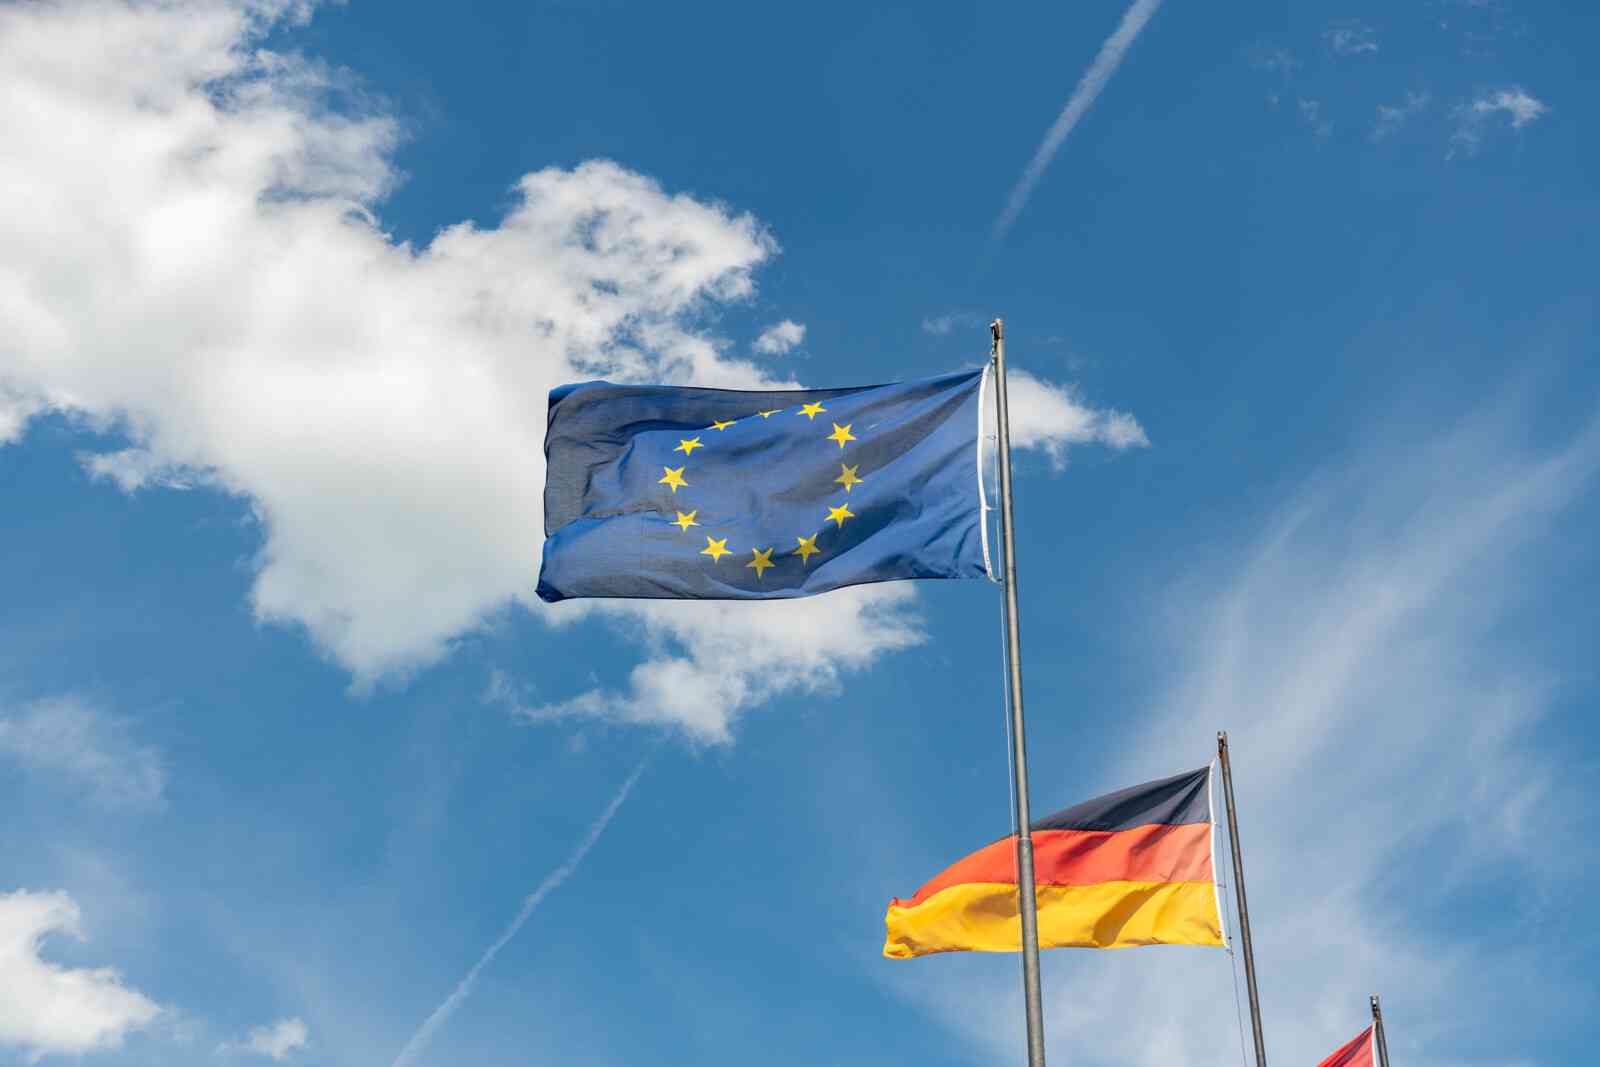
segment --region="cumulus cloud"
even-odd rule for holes
[[[298,1017],[290,1017],[270,1024],[251,1028],[241,1042],[224,1044],[217,1050],[222,1053],[242,1053],[261,1056],[279,1062],[287,1060],[293,1054],[306,1048],[309,1041],[309,1030],[305,1022]]]
[[[42,406],[38,401],[10,391],[0,380],[0,446],[13,443],[19,439],[28,420],[40,411]]]
[[[1010,370],[1008,374],[1008,399],[1011,423],[1010,434],[1013,447],[1037,449],[1045,452],[1057,467],[1064,466],[1069,448],[1089,444],[1097,444],[1119,451],[1150,445],[1145,431],[1132,414],[1111,409],[1097,409],[1085,403],[1076,389],[1050,383],[1022,371]],[[986,426],[986,436],[993,434],[991,411]]]
[[[1381,991],[1391,1016],[1408,1020],[1389,1034],[1397,1056],[1419,1065],[1513,1063],[1524,1047],[1502,1027],[1507,1017],[1536,1032],[1553,1032],[1589,1011],[1594,983],[1543,957],[1525,935],[1561,936],[1547,893],[1592,868],[1597,856],[1581,820],[1584,774],[1539,740],[1538,727],[1556,697],[1557,681],[1524,642],[1506,642],[1531,591],[1552,578],[1539,551],[1600,475],[1600,424],[1548,453],[1526,448],[1527,426],[1497,415],[1474,418],[1430,442],[1394,441],[1302,486],[1250,546],[1199,562],[1168,603],[1175,682],[1150,712],[1133,717],[1125,751],[1083,795],[1199,765],[1214,751],[1213,730],[1230,729],[1268,1044],[1274,1061],[1314,1063],[1365,1024],[1365,993]],[[1100,954],[1053,958],[1045,999],[1052,1036],[1085,1063],[1139,1067],[1228,1062],[1239,1054],[1227,958],[1215,951],[1155,949],[1108,961]],[[1000,1060],[1014,1055],[1018,1018],[1014,970],[973,961],[916,990],[916,999]],[[1466,894],[1492,898],[1490,925],[1440,927]]]
[[[775,247],[756,221],[661,189],[648,179],[605,161],[524,175],[509,214],[498,226],[450,225],[421,249],[393,243],[373,219],[373,203],[392,184],[393,119],[328,109],[332,76],[310,62],[253,50],[268,13],[260,7],[199,0],[164,4],[17,5],[0,11],[0,90],[18,105],[0,112],[0,179],[26,209],[0,213],[0,315],[9,325],[0,383],[29,406],[82,414],[131,436],[136,447],[86,460],[90,470],[127,488],[164,481],[175,471],[205,471],[215,484],[252,502],[263,538],[252,595],[259,619],[297,624],[364,680],[432,661],[489,612],[531,589],[540,529],[542,397],[557,382],[595,376],[757,386],[767,379],[693,326],[702,307],[750,295],[753,270]]]
[[[1372,140],[1377,141],[1382,140],[1399,131],[1409,120],[1427,109],[1431,101],[1430,95],[1425,92],[1408,92],[1405,101],[1396,105],[1377,105],[1377,117],[1372,133]]]
[[[59,697],[26,704],[12,714],[0,715],[0,754],[39,774],[64,777],[96,803],[109,809],[147,810],[162,807],[166,778],[164,763],[158,750],[133,740],[127,722],[111,716],[79,697]]]
[[[599,689],[553,704],[529,705],[503,677],[490,685],[490,699],[507,704],[523,721],[540,722],[576,718],[599,718],[630,723],[677,726],[698,742],[730,741],[732,724],[743,711],[782,691],[827,692],[835,690],[843,672],[862,668],[883,654],[913,647],[923,640],[909,583],[849,587],[815,597],[784,601],[729,602],[710,605],[684,601],[623,601],[611,610],[626,617],[652,656],[633,669],[624,689]]]
[[[1451,140],[1452,154],[1473,155],[1480,149],[1487,129],[1504,116],[1513,131],[1519,131],[1544,115],[1548,110],[1548,106],[1518,86],[1485,92],[1471,101],[1457,107],[1455,111],[1456,128]]]
[[[718,306],[747,300],[776,243],[759,221],[602,160],[518,178],[507,214],[494,225],[450,224],[420,246],[393,241],[377,219],[382,198],[397,180],[391,157],[400,125],[346,90],[353,78],[308,59],[263,51],[263,36],[283,17],[309,15],[309,6],[229,0],[0,6],[0,95],[15,104],[0,110],[0,179],[14,207],[0,211],[0,315],[8,335],[0,356],[0,439],[15,439],[28,416],[51,410],[125,439],[81,460],[90,475],[126,491],[199,486],[246,500],[261,536],[250,596],[258,620],[299,627],[362,686],[409,673],[447,656],[453,641],[515,603],[556,622],[597,613],[638,628],[664,658],[640,665],[641,693],[659,694],[686,660],[674,646],[724,632],[721,606],[544,608],[531,597],[542,527],[544,396],[554,384],[594,377],[749,388],[793,384],[729,353],[731,344],[707,331]],[[911,620],[906,593],[839,598],[817,632],[864,625],[878,613]],[[738,707],[772,691],[768,684],[735,677],[726,695]],[[815,639],[790,605],[786,645],[792,651]]]
[[[758,336],[753,346],[756,352],[768,355],[780,355],[790,351],[802,343],[806,330],[805,325],[788,320],[783,320],[769,327]]]
[[[32,1059],[49,1054],[78,1054],[120,1047],[126,1034],[154,1021],[162,1009],[142,994],[126,986],[117,972],[109,968],[69,968],[52,963],[41,957],[42,941],[52,933],[82,940],[80,911],[67,893],[18,891],[0,895],[0,1046],[19,1048]]]

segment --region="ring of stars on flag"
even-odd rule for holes
[[[697,551],[712,565],[720,564],[725,557],[740,557],[748,550],[749,558],[742,563],[760,579],[777,564],[773,555],[798,557],[803,567],[809,568],[815,556],[826,554],[826,534],[839,532],[856,514],[849,509],[849,494],[866,480],[860,472],[860,465],[839,462],[839,475],[832,480],[846,496],[835,506],[828,506],[814,530],[794,534],[794,546],[774,545],[730,548],[729,538],[700,534],[706,544]],[[694,527],[701,526],[699,509],[681,510],[693,499],[693,458],[696,450],[716,448],[716,437],[744,419],[714,420],[702,433],[680,439],[673,451],[679,457],[677,467],[665,462],[657,484],[664,486],[669,494],[667,512],[676,516],[667,520],[684,534],[689,536]],[[828,420],[832,432],[818,435],[819,441],[836,444],[840,453],[857,440],[851,425]],[[829,410],[819,402],[809,402],[789,411],[814,423]],[[767,420],[786,413],[783,408],[758,411],[746,417]]]

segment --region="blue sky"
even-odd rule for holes
[[[0,804],[0,1063],[514,1064],[1021,1062],[1018,964],[1009,956],[882,960],[883,904],[1009,827],[997,589],[980,582],[885,586],[772,605],[536,603],[544,394],[554,383],[597,376],[701,384],[858,384],[969,367],[986,355],[988,317],[1005,315],[1017,383],[1019,587],[1036,810],[1206,762],[1216,728],[1231,730],[1271,1060],[1312,1064],[1365,1025],[1367,993],[1382,992],[1397,1063],[1584,1064],[1599,1037],[1587,873],[1600,861],[1584,820],[1600,755],[1593,719],[1600,376],[1594,303],[1596,97],[1579,77],[1597,14],[1513,0],[1330,4],[817,5],[782,13],[726,4],[302,4],[281,0],[75,1],[0,8],[0,396]],[[1053,1063],[1230,1063],[1240,1050],[1228,956],[1180,949],[1046,954],[1046,1025]],[[1039,147],[1076,93],[1075,121],[1052,155]],[[460,988],[529,901],[526,923]]]

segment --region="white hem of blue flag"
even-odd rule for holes
[[[975,464],[980,523],[980,542],[986,575],[991,582],[997,581],[992,565],[988,533],[988,515],[991,509],[986,498],[982,460],[986,390],[992,362],[985,364],[980,381],[977,409],[977,431],[975,441]]]

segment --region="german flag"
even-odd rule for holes
[[[1033,832],[1039,946],[1117,948],[1156,944],[1224,945],[1213,871],[1209,767],[1101,796],[1035,822]],[[889,902],[885,956],[907,959],[947,951],[1019,951],[1021,941],[1014,837],[1010,835],[956,862],[907,899]]]
[[[1374,1027],[1369,1027],[1360,1034],[1320,1063],[1317,1067],[1374,1067],[1377,1061],[1373,1050],[1374,1040]]]

